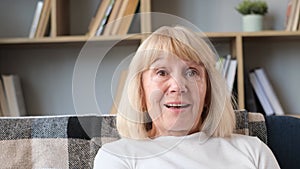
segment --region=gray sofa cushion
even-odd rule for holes
[[[300,119],[298,118],[286,116],[267,116],[266,119],[268,139],[268,145],[274,154],[277,159],[279,164],[282,169],[298,169],[300,168],[299,155],[298,155],[300,151]]]

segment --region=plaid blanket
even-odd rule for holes
[[[252,136],[256,136],[265,143],[267,144],[267,128],[265,123],[265,119],[263,115],[264,114],[252,112],[249,112],[249,113],[245,110],[238,110],[240,111],[235,111],[236,119],[236,126],[235,133]]]
[[[8,118],[0,118],[0,168],[3,169],[9,168],[18,169],[44,168],[75,169],[86,169],[93,168],[93,163],[95,155],[102,144],[116,140],[120,138],[117,132],[115,124],[115,116],[70,116],[36,117]],[[245,111],[236,111],[237,121],[236,133],[248,135],[255,135],[266,142],[266,129],[263,116],[257,113],[248,113]]]
[[[35,168],[56,168],[65,169],[69,168],[73,169],[76,168],[87,169],[92,168],[95,155],[102,144],[120,139],[115,126],[115,116],[59,116],[57,117],[41,117],[37,118],[33,117],[15,118],[1,118],[0,121],[1,128],[0,129],[0,168],[28,169]]]

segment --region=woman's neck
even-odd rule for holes
[[[199,132],[199,128],[195,128],[192,130],[188,131],[184,130],[185,131],[180,131],[164,130],[166,131],[159,130],[153,125],[151,130],[148,131],[148,137],[152,139],[162,136],[184,136],[189,135],[194,133]]]

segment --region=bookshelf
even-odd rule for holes
[[[25,33],[13,34],[2,32],[0,36],[0,74],[17,74],[21,77],[24,95],[29,115],[52,115],[73,114],[78,113],[74,109],[74,105],[72,95],[72,78],[77,58],[86,43],[90,43],[94,45],[93,50],[99,48],[101,53],[109,44],[118,43],[108,54],[108,58],[103,62],[109,62],[109,64],[104,63],[105,78],[109,78],[114,73],[111,67],[112,62],[121,62],[123,58],[118,56],[126,56],[134,52],[144,37],[141,33],[151,32],[151,19],[149,14],[141,15],[133,19],[132,24],[133,28],[129,28],[129,33],[124,35],[94,36],[89,36],[88,24],[91,20],[94,14],[102,0],[92,0],[80,2],[78,1],[58,0],[63,3],[66,13],[56,13],[54,24],[57,32],[56,36],[28,38],[29,34]],[[14,2],[1,2],[1,5],[13,8],[17,11],[23,10],[24,15],[29,17],[27,25],[23,25],[24,29],[31,24],[31,17],[33,17],[37,0],[32,0],[27,6],[21,7],[25,4]],[[97,92],[104,96],[99,99],[100,100],[112,100],[106,96],[115,95],[110,93],[109,84],[101,84],[102,78],[97,76],[96,80],[100,87],[97,88]],[[143,13],[151,12],[150,0],[139,0],[136,11]],[[60,26],[66,24],[62,22],[69,23],[68,35],[62,34],[58,34]],[[105,106],[103,113],[108,113],[111,107],[109,102],[99,102],[100,106]],[[56,5],[52,11],[61,11],[63,5]],[[6,11],[6,15],[12,14],[13,19],[20,17],[11,12]],[[47,2],[53,3],[54,0],[47,0]],[[94,111],[87,110],[89,113]],[[102,87],[106,89],[103,89],[108,91],[103,91]],[[6,17],[1,20],[5,21]],[[70,15],[68,19],[67,13]],[[58,16],[63,16],[63,19]]]
[[[124,50],[129,53],[134,51],[145,37],[139,34],[132,33],[125,35],[101,36],[91,38],[85,35],[77,35],[76,33],[68,36],[46,37],[30,39],[22,37],[8,38],[0,38],[0,61],[3,63],[7,60],[5,55],[16,55],[20,58],[22,52],[31,51],[25,54],[33,54],[37,55],[42,52],[53,52],[53,55],[47,53],[47,58],[53,59],[52,61],[61,59],[65,62],[64,58],[66,53],[73,56],[69,56],[70,62],[66,64],[74,65],[76,57],[80,50],[88,40],[96,42],[103,45],[107,42],[117,41],[122,39],[126,39],[118,48],[117,54],[113,56],[117,60],[122,58],[123,49]],[[252,32],[241,32],[235,29],[231,29],[235,32],[217,32],[204,31],[214,44],[225,44],[232,56],[236,58],[238,62],[237,75],[237,100],[240,108],[245,108],[245,97],[244,80],[245,72],[253,66],[265,65],[269,63],[251,63],[251,58],[253,54],[253,49],[256,43],[267,45],[271,42],[281,44],[288,42],[294,44],[298,44],[300,41],[300,32],[293,32],[277,30],[272,31]],[[183,16],[188,15],[180,13],[181,6],[177,4],[183,4],[178,0],[173,2],[174,9],[167,9],[168,1],[164,2],[159,6],[157,5],[159,1],[155,0],[140,0],[140,5],[139,7],[141,12],[150,12],[150,11],[165,12]],[[149,15],[143,15],[137,25],[142,33],[151,31],[151,29],[156,28],[155,23],[153,24]],[[3,69],[0,66],[0,73],[14,72],[18,73],[22,70],[14,70],[13,66],[7,66],[3,64]],[[55,114],[59,114],[59,111],[73,113],[74,110],[70,108],[64,109],[59,109],[60,105],[56,105]],[[37,107],[33,106],[32,111],[43,111],[50,112],[52,108]],[[297,104],[293,102],[294,109],[287,113],[300,114],[300,111],[293,111],[298,109]],[[264,51],[261,55],[267,53],[271,59],[272,57],[272,52],[279,53],[280,47],[279,49],[269,52]],[[67,102],[69,107],[73,106],[71,102],[72,98],[69,93],[67,98],[69,101]],[[25,75],[24,77],[31,79],[26,83],[36,83],[32,78]],[[198,10],[193,9],[192,17],[196,17]],[[108,104],[107,113],[111,109],[110,103],[106,102],[102,104]],[[25,91],[25,95],[29,96],[32,92],[32,88],[31,91]],[[182,9],[191,8],[187,2],[187,6],[182,6]],[[59,49],[63,51],[57,53],[52,51]],[[72,74],[68,73],[68,78],[71,79]],[[279,96],[281,102],[285,98]],[[290,97],[290,92],[285,92],[289,95],[285,97]],[[212,29],[205,29],[208,30],[215,30],[212,24]],[[299,91],[295,91],[297,95],[300,95]],[[50,100],[45,99],[43,104]],[[72,72],[72,67],[67,72]],[[12,64],[12,61],[8,61],[8,64]],[[39,63],[32,63],[32,68],[34,65]],[[273,73],[272,70],[268,70],[269,73]],[[33,113],[33,115],[39,115],[39,113]],[[20,50],[21,52],[15,52],[15,50]],[[27,57],[30,59],[36,59],[32,57]],[[90,22],[87,18],[85,22]],[[43,49],[38,49],[41,45]],[[31,67],[29,62],[27,67]],[[255,51],[259,53],[261,51]],[[72,86],[68,84],[70,88]],[[286,105],[285,108],[290,105]],[[288,50],[284,48],[283,50]]]

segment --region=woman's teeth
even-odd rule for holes
[[[185,108],[189,106],[189,104],[163,104],[168,108]]]

